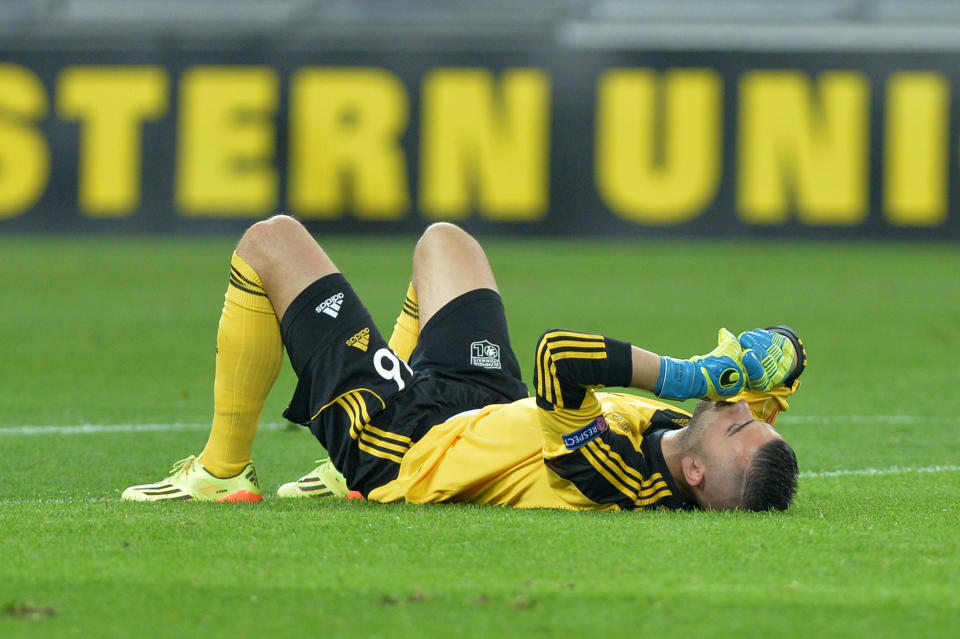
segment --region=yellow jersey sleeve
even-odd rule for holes
[[[550,330],[542,335],[537,345],[534,378],[537,405],[540,410],[540,420],[544,436],[544,456],[547,460],[570,452],[568,446],[578,439],[597,434],[589,427],[602,412],[594,389],[609,385],[618,386],[629,386],[632,370],[630,344],[599,335],[565,330]]]
[[[543,438],[543,458],[553,490],[575,507],[634,509],[653,506],[675,494],[662,465],[646,459],[642,446],[642,429],[630,430],[627,434],[612,432],[595,389],[607,386],[629,386],[632,374],[631,348],[628,343],[599,335],[553,329],[542,336],[537,347],[535,373],[536,401]]]

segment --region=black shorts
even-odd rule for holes
[[[283,417],[308,427],[327,450],[338,469],[345,474],[349,488],[364,494],[396,478],[404,453],[433,426],[458,413],[496,403],[506,403],[528,396],[510,341],[501,297],[490,289],[478,289],[457,297],[438,311],[422,329],[408,366],[391,350],[347,280],[339,273],[321,278],[305,289],[291,304],[281,322],[282,337],[299,383]]]

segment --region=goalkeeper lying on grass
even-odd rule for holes
[[[202,455],[181,461],[165,481],[125,489],[123,499],[146,501],[190,500],[261,501],[261,492],[250,456],[265,398],[276,379],[285,346],[299,381],[284,417],[309,427],[331,456],[309,475],[280,487],[279,497],[360,496],[379,502],[464,502],[519,507],[599,510],[655,507],[764,510],[788,508],[796,490],[797,464],[793,451],[771,425],[798,385],[806,359],[800,339],[787,327],[748,331],[738,336],[721,329],[718,347],[707,355],[684,360],[662,357],[614,338],[566,330],[544,332],[536,348],[535,398],[529,398],[508,335],[503,306],[487,258],[476,240],[454,225],[441,223],[428,227],[415,248],[411,286],[388,345],[363,305],[328,256],[295,219],[279,216],[253,225],[243,236],[232,258],[230,279],[218,331],[213,427]],[[664,403],[627,394],[595,392],[600,386],[638,387],[668,399],[702,399],[692,416]]]

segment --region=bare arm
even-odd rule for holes
[[[653,392],[657,384],[660,372],[661,363],[659,355],[635,346],[631,347],[632,368],[631,387],[648,391]]]

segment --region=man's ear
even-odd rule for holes
[[[700,487],[704,480],[704,464],[702,459],[695,455],[684,455],[681,460],[681,466],[685,482],[692,488]]]

